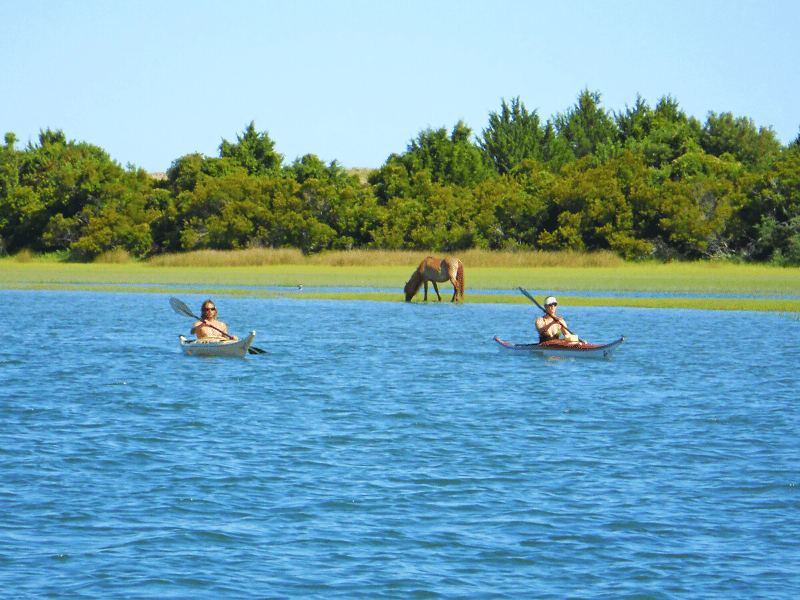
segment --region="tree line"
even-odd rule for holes
[[[175,160],[161,180],[133,166],[123,168],[98,146],[67,139],[62,130],[41,130],[37,140],[18,150],[16,135],[7,132],[0,154],[0,253],[63,251],[75,260],[89,260],[109,250],[122,249],[137,257],[205,249],[275,248],[294,247],[308,254],[332,249],[403,249],[454,253],[465,249],[613,251],[628,259],[687,260],[713,258],[800,265],[800,136],[784,147],[771,127],[756,127],[751,118],[709,112],[704,123],[686,114],[672,96],[664,96],[653,106],[639,96],[634,104],[616,112],[602,108],[600,93],[585,89],[578,96],[575,105],[543,122],[536,110],[529,112],[519,98],[504,100],[478,136],[461,120],[452,128],[427,128],[368,175],[366,182],[334,161],[327,164],[311,153],[287,164],[266,131],[259,132],[252,121],[234,141],[222,140],[217,158],[192,153]]]

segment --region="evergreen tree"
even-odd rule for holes
[[[429,171],[432,182],[471,188],[492,176],[493,170],[485,165],[481,149],[470,141],[472,130],[460,120],[454,127],[449,137],[445,128],[434,129],[429,128],[421,132],[416,139],[409,143],[406,153],[396,158],[411,174],[425,170]]]
[[[0,195],[0,235],[8,251],[12,252],[25,247],[38,250],[67,248],[80,237],[80,228],[86,223],[91,212],[100,210],[116,192],[124,173],[122,167],[111,159],[107,153],[99,147],[83,142],[68,141],[62,130],[41,130],[36,145],[31,141],[23,152],[9,151],[8,143],[16,137],[6,136],[7,145],[4,151],[14,163],[10,170],[7,165],[2,169],[4,181]],[[44,235],[52,222],[69,222],[71,227],[60,229],[66,233],[63,237],[45,239]]]
[[[800,151],[800,131],[797,136],[788,146],[789,151],[795,153],[799,151]]]
[[[736,118],[729,111],[718,115],[711,110],[708,115],[700,140],[702,148],[709,154],[719,157],[726,153],[731,154],[750,171],[764,171],[769,169],[782,150],[782,146],[778,140],[772,127],[756,127],[752,119],[746,117]]]
[[[224,139],[219,147],[220,157],[233,159],[239,164],[246,168],[250,175],[277,174],[282,166],[283,156],[274,151],[275,143],[270,139],[268,132],[256,133],[254,121],[251,122],[240,137],[237,133],[237,143],[231,143]]]
[[[511,100],[510,106],[503,98],[500,112],[490,112],[489,126],[483,130],[479,144],[483,151],[487,162],[493,165],[496,171],[501,175],[508,173],[526,159],[542,160],[543,156],[542,141],[545,133],[536,110],[530,114],[518,97]]]
[[[687,117],[675,99],[668,95],[661,98],[653,110],[639,95],[633,108],[626,107],[626,112],[615,113],[615,118],[619,132],[619,138],[623,148],[642,155],[650,166],[661,169],[668,166],[685,153],[697,147],[701,130],[700,124],[696,119]]]
[[[332,180],[347,179],[348,175],[342,166],[334,159],[327,167],[325,163],[314,154],[306,154],[302,158],[298,158],[289,166],[284,169],[285,174],[294,178],[297,182],[302,184],[309,179]]]
[[[629,147],[634,144],[643,140],[649,135],[651,129],[653,118],[653,111],[647,102],[638,94],[637,99],[633,108],[626,106],[625,112],[618,112],[614,111],[614,117],[619,133],[619,139],[624,147]]]
[[[558,138],[565,144],[571,155],[573,160],[578,160],[592,154],[597,162],[602,163],[619,154],[618,131],[616,124],[606,111],[600,107],[601,96],[600,92],[590,92],[586,88],[579,96],[576,105],[564,113],[560,113],[553,119]]]

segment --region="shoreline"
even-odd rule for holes
[[[691,263],[674,265],[627,265],[620,267],[519,267],[467,269],[465,303],[531,303],[516,290],[521,286],[529,290],[551,292],[572,306],[616,306],[621,307],[712,310],[738,310],[800,314],[800,269]],[[20,263],[4,260],[0,272],[0,289],[181,294],[322,300],[404,301],[402,288],[414,268],[398,266],[275,265],[252,267],[162,267],[138,263],[98,264],[30,262]],[[448,302],[452,292],[450,283],[438,286],[444,302]],[[419,293],[413,302],[423,302]]]

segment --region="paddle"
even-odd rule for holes
[[[193,318],[198,321],[203,320],[193,314],[187,305],[175,297],[170,297],[170,304],[177,313]],[[247,351],[251,354],[262,354],[266,351],[251,346]],[[205,324],[208,326],[224,335],[229,339],[234,339],[230,335],[218,328],[209,324]]]
[[[549,314],[538,302],[531,294],[521,287],[519,287],[520,292],[534,302],[538,308],[544,312],[545,314],[549,316]],[[566,326],[562,324],[562,328],[565,332],[569,334],[574,335],[572,331],[569,330]],[[582,339],[578,341],[585,343]]]

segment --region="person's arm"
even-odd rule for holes
[[[546,330],[545,321],[546,317],[542,316],[544,317],[538,317],[535,321],[535,325],[537,329],[537,330],[541,335]]]
[[[539,332],[542,333],[546,332],[553,324],[557,324],[561,327],[566,327],[566,324],[562,318],[557,316],[546,315],[536,319],[535,324]]]
[[[227,335],[230,339],[234,341],[238,341],[238,336],[228,334],[228,329],[226,324],[220,321],[219,320],[217,325],[219,329],[223,331],[225,335]]]

